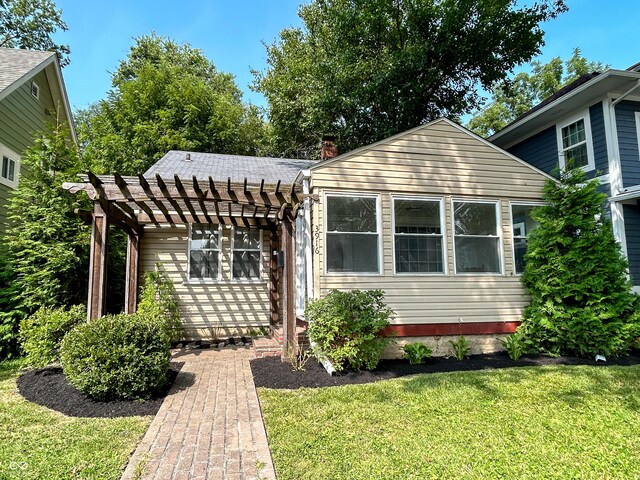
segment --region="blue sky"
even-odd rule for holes
[[[178,1],[154,0],[112,0],[108,1],[86,0],[56,0],[57,5],[63,10],[63,17],[69,26],[69,31],[58,35],[58,41],[71,45],[71,64],[63,70],[72,108],[82,108],[105,97],[110,85],[110,74],[127,54],[134,38],[154,31],[180,42],[187,42],[203,51],[220,70],[233,73],[239,86],[245,93],[245,99],[259,105],[266,105],[263,96],[250,91],[248,85],[252,82],[251,68],[261,70],[266,66],[266,55],[262,42],[272,43],[282,28],[301,25],[296,13],[301,0],[240,0],[236,2],[220,0],[184,0]],[[555,56],[567,58],[575,47],[579,47],[588,59],[601,61],[615,68],[623,69],[640,60],[640,49],[636,49],[640,2],[636,0],[567,0],[570,11],[543,26],[547,34],[541,60],[546,61]]]

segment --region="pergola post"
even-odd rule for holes
[[[126,270],[125,293],[125,314],[131,314],[135,313],[137,309],[138,291],[139,266],[140,260],[140,249],[141,235],[135,234],[130,234],[128,237],[127,249]]]
[[[296,315],[295,316],[294,267],[295,263],[294,244],[294,225],[289,215],[284,215],[281,226],[282,248],[284,256],[284,266],[282,274],[283,296],[283,359],[287,359],[288,356],[297,354]]]
[[[88,305],[88,310],[87,315],[89,320],[101,317],[105,312],[106,301],[108,238],[109,223],[106,213],[98,202],[94,202],[90,256]]]

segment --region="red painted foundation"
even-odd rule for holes
[[[420,324],[392,325],[384,329],[382,335],[391,335],[401,337],[435,336],[456,335],[476,335],[507,334],[514,333],[521,322],[478,322],[474,323],[454,323],[432,324]]]

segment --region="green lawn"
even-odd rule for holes
[[[289,391],[260,389],[259,393],[274,461],[279,480],[320,479],[515,479],[589,479],[640,478],[640,367],[585,367],[557,366],[415,376],[363,385]]]
[[[71,418],[24,400],[17,391],[16,379],[20,361],[0,363],[0,479],[118,479],[131,453],[149,425],[152,417],[138,417],[110,419]]]

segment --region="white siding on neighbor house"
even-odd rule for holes
[[[270,312],[269,295],[269,231],[263,231],[261,280],[257,281],[239,281],[231,279],[231,230],[226,228],[222,229],[221,280],[205,283],[189,282],[188,277],[188,231],[187,227],[171,228],[147,228],[141,243],[141,256],[140,275],[143,276],[145,271],[153,270],[157,261],[162,264],[173,282],[177,293],[183,325],[187,338],[211,338],[221,333],[219,329],[231,333],[269,325]]]
[[[313,192],[319,195],[320,201],[314,207],[314,252],[314,281],[316,297],[325,295],[332,289],[383,289],[388,304],[397,314],[394,324],[416,324],[520,321],[523,308],[529,303],[518,277],[514,273],[510,201],[540,202],[545,176],[524,164],[445,122],[436,122],[416,131],[362,150],[353,155],[312,169]],[[354,195],[380,193],[382,262],[381,274],[326,274],[324,245],[325,193],[350,193]],[[394,274],[392,204],[394,195],[421,197],[444,198],[446,273],[424,275]],[[455,274],[452,222],[452,200],[486,200],[499,202],[500,220],[502,274]]]

